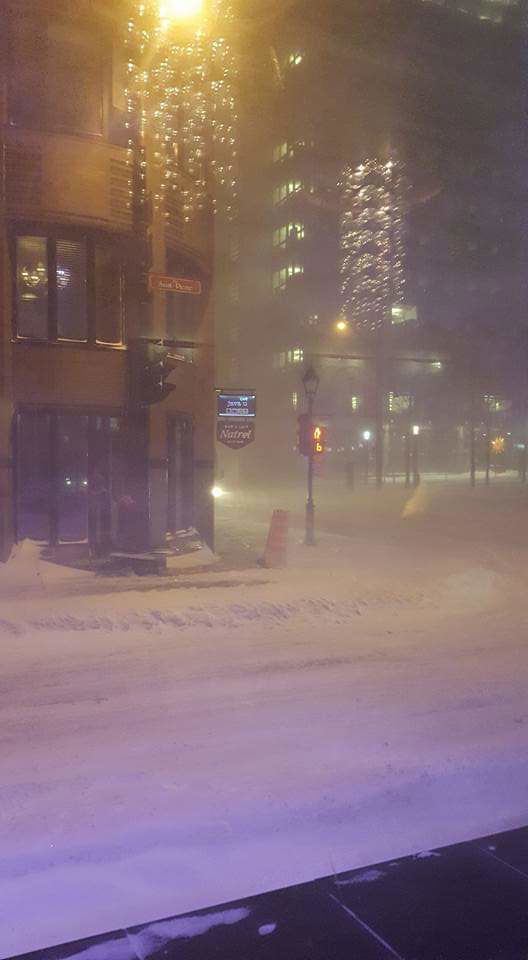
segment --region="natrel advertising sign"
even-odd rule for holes
[[[191,278],[175,277],[167,275],[149,272],[148,285],[150,291],[159,291],[197,295],[201,294],[202,290],[202,286],[201,281]]]
[[[217,440],[232,449],[240,449],[253,442],[255,438],[256,396],[254,390],[231,390],[219,389],[217,393]]]
[[[255,426],[254,421],[245,422],[244,421],[217,421],[217,440],[221,443],[233,449],[240,449],[253,442],[255,438]]]

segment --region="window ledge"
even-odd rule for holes
[[[54,341],[37,339],[22,337],[14,337],[11,342],[17,345],[24,344],[32,347],[55,348],[67,349],[72,347],[84,349],[110,350],[127,351],[127,344],[111,344],[98,341],[94,342],[69,340],[60,340]]]

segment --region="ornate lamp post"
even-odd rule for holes
[[[312,546],[316,545],[314,530],[314,521],[315,507],[313,497],[313,481],[314,455],[312,435],[313,431],[313,410],[315,398],[319,387],[319,377],[311,364],[306,370],[302,378],[304,388],[307,400],[308,412],[308,417],[310,428],[310,443],[308,455],[307,496],[306,511],[305,544]]]

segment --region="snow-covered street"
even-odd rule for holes
[[[221,570],[194,575],[185,589],[153,589],[140,580],[135,590],[112,583],[107,592],[59,594],[41,570],[37,587],[3,597],[1,617],[1,842],[0,957],[236,898],[399,855],[524,824],[528,817],[528,608],[524,493],[515,488],[504,508],[498,493],[482,496],[471,510],[462,503],[445,513],[419,509],[414,526],[400,527],[396,513],[386,536],[368,534],[366,519],[355,538],[332,531],[331,505],[318,549],[307,552],[295,527],[288,570]],[[251,535],[258,539],[262,518],[256,509]]]

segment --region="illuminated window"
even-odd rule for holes
[[[289,150],[289,146],[287,142],[283,141],[275,146],[273,150],[273,162],[279,162],[286,157],[290,155]]]
[[[305,235],[305,227],[303,222],[292,222],[278,228],[273,231],[273,246],[285,246],[288,241],[291,241],[304,239]]]
[[[299,363],[303,362],[304,356],[304,352],[302,348],[298,347],[291,350],[292,358],[291,363]]]
[[[408,322],[417,320],[417,310],[415,305],[398,304],[391,307],[391,321],[393,325],[400,325],[408,323]]]
[[[411,406],[411,397],[407,394],[397,394],[390,392],[388,396],[388,412],[395,414],[400,414],[409,410]]]
[[[99,341],[112,344],[122,343],[122,265],[118,251],[111,244],[97,243],[88,238],[70,239],[59,239],[43,236],[17,236],[16,241],[16,327],[18,337],[43,340]]]
[[[298,408],[299,398],[298,393],[299,392],[295,391],[291,393],[291,403],[293,408],[296,409]]]
[[[358,396],[356,395],[352,395],[350,399],[351,399],[351,409],[356,412],[359,408],[360,404],[360,400]]]
[[[280,204],[290,196],[302,190],[303,188],[303,184],[301,180],[293,179],[280,185],[273,189],[273,201],[274,205]]]
[[[287,66],[291,67],[298,66],[303,60],[303,55],[301,51],[297,50],[296,51],[292,51],[287,55],[286,62]]]
[[[304,267],[300,264],[291,264],[274,272],[272,276],[272,287],[275,292],[282,290],[286,287],[288,281],[293,277],[304,273]]]
[[[48,267],[47,240],[43,237],[18,237],[16,243],[17,273],[17,331],[19,336],[40,339],[47,339],[48,333]]]

